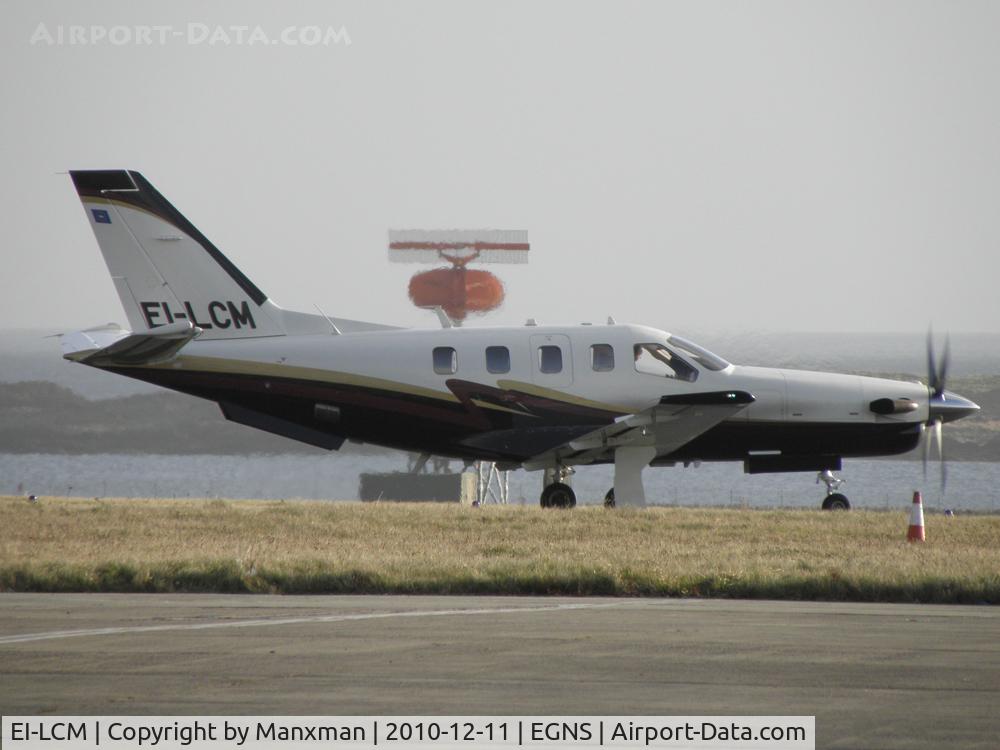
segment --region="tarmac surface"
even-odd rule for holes
[[[5,714],[141,714],[192,715],[292,714],[609,715],[816,715],[817,748],[1000,748],[1000,609],[994,607],[709,600],[494,597],[4,594],[0,595],[0,711]]]

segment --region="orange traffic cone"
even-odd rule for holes
[[[925,541],[925,535],[924,520],[921,495],[919,491],[915,491],[913,497],[910,521],[907,534],[907,540],[911,542],[921,542]]]

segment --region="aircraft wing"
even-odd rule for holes
[[[623,416],[609,424],[531,458],[522,465],[529,470],[549,467],[557,463],[565,465],[584,464],[613,458],[615,449],[622,447],[654,447],[657,455],[668,455],[719,423],[739,412],[755,401],[755,396],[743,391],[721,391],[665,396],[654,406],[639,412]]]
[[[187,343],[200,333],[201,329],[185,319],[146,331],[134,333],[113,325],[63,335],[61,344],[64,358],[97,366],[123,366],[158,363],[168,361]]]

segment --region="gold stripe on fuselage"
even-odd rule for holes
[[[189,355],[182,355],[167,363],[142,366],[148,369],[168,370],[180,368],[184,371],[263,376],[372,388],[458,403],[459,399],[449,391],[439,391],[390,380],[339,371],[275,363]]]
[[[145,369],[158,370],[169,370],[180,369],[185,371],[286,378],[375,389],[455,403],[461,402],[450,390],[442,391],[392,380],[346,372],[268,362],[189,355],[180,355],[170,362],[139,366]],[[501,380],[497,386],[504,390],[519,391],[527,394],[560,402],[620,414],[628,414],[632,411],[623,407],[589,400],[559,391],[519,381]],[[526,412],[475,399],[471,401],[478,406],[521,415]]]

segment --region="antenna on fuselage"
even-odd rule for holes
[[[434,312],[437,316],[441,324],[441,327],[446,329],[455,327],[456,324],[439,304],[434,306],[426,307],[422,309],[428,309]]]
[[[314,303],[314,306],[317,310],[322,316],[328,322],[331,327],[333,335],[342,335],[342,333],[332,320],[319,306],[320,305]]]

